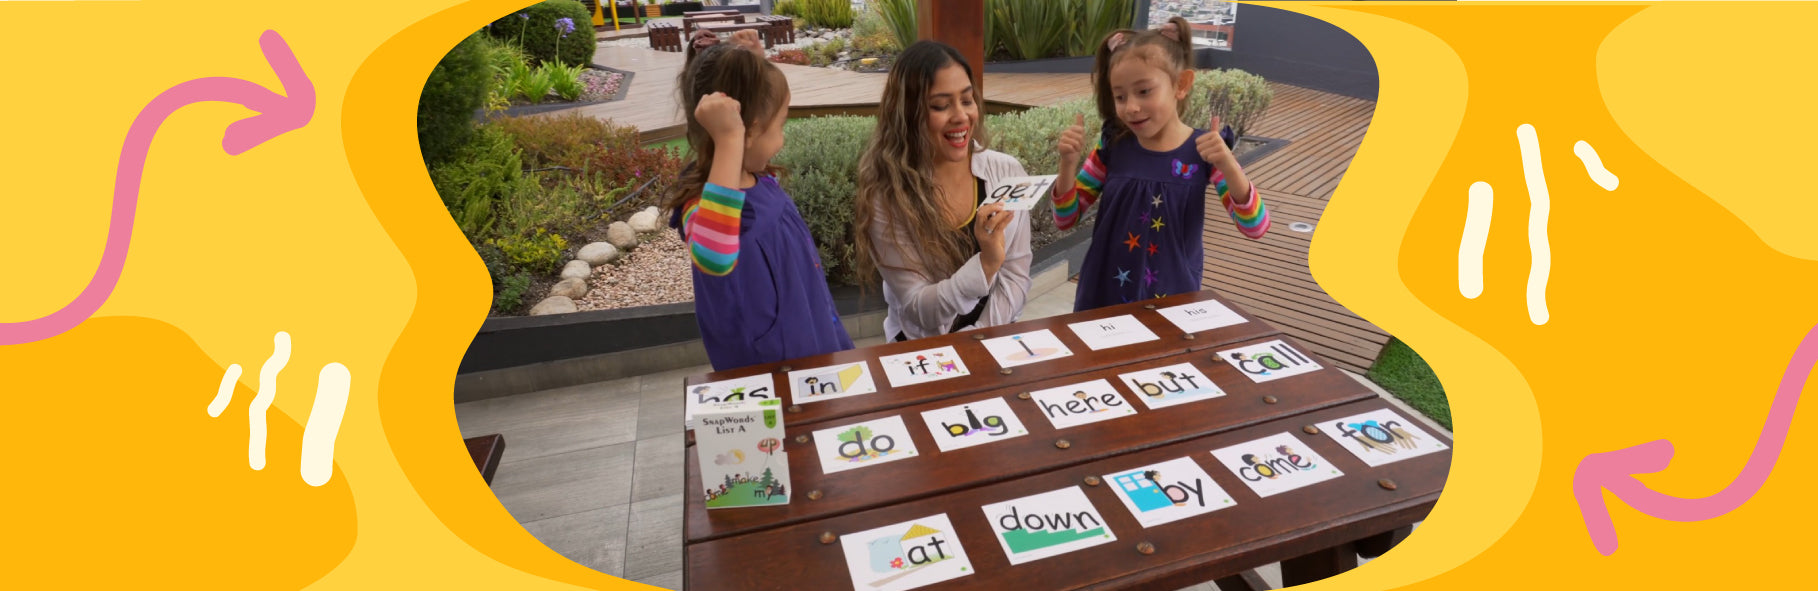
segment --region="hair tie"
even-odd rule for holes
[[[704,28],[697,28],[694,33],[692,44],[697,50],[705,48],[719,43],[718,35],[712,31]]]
[[[1156,29],[1163,35],[1176,42],[1181,42],[1181,33],[1180,28],[1177,23],[1171,21]]]
[[[1116,33],[1108,39],[1107,44],[1109,51],[1115,52],[1125,41],[1125,34],[1121,32]]]

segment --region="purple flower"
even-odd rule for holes
[[[562,37],[573,31],[575,27],[573,20],[570,18],[565,17],[555,20],[555,26],[557,30],[561,31]]]
[[[529,18],[528,14],[523,12],[517,14],[517,17],[518,16],[522,19],[528,20]]]

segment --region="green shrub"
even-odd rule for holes
[[[544,65],[538,67],[528,77],[521,81],[519,89],[521,95],[534,104],[540,104],[546,99],[554,84],[551,67]]]
[[[1223,123],[1230,126],[1239,137],[1247,134],[1251,126],[1265,114],[1272,100],[1273,93],[1266,80],[1260,76],[1237,69],[1201,70],[1197,73],[1184,121],[1196,128],[1208,128],[1212,114],[1220,115]]]
[[[680,156],[672,149],[640,146],[638,130],[570,111],[555,115],[498,119],[490,124],[512,137],[522,154],[524,168],[532,170],[560,167],[568,170],[551,177],[555,183],[568,185],[595,203],[594,209],[610,207],[617,198],[609,195],[613,190],[628,187],[635,189],[655,179],[635,200],[639,203],[656,204],[673,184],[680,167]]]
[[[500,92],[504,94],[508,101],[525,97],[525,90],[536,70],[529,65],[527,61],[518,61],[510,64],[499,85]]]
[[[858,160],[875,128],[875,118],[842,116],[789,120],[784,127],[785,147],[772,162],[785,170],[780,184],[792,198],[814,237],[830,285],[854,284],[853,248],[851,235]]]
[[[874,0],[874,12],[887,30],[894,38],[899,47],[907,47],[918,40],[918,25],[916,8],[917,0]]]
[[[491,74],[488,58],[477,35],[472,35],[460,42],[437,63],[425,82],[417,110],[417,128],[420,148],[425,162],[431,166],[448,160],[472,137],[474,113],[483,106],[489,91]]]
[[[564,260],[567,243],[560,235],[550,233],[542,229],[538,229],[529,236],[518,235],[504,236],[489,242],[504,252],[508,261],[519,268],[538,273],[553,273]]]
[[[986,4],[987,28],[993,31],[993,41],[1001,45],[1011,59],[1019,60],[1049,58],[1064,55],[1073,36],[1076,14],[1072,9],[1078,0],[1057,1],[1053,0],[988,0]]]
[[[581,81],[580,76],[585,67],[581,66],[544,66],[550,70],[552,88],[562,100],[573,101],[577,100],[585,90],[585,86]]]
[[[515,312],[524,305],[524,297],[530,291],[533,281],[529,275],[512,267],[503,252],[496,246],[481,242],[472,245],[482,260],[488,272],[493,294],[493,313],[508,314]]]
[[[496,112],[509,106],[518,93],[517,89],[523,79],[529,75],[528,56],[516,45],[494,38],[489,35],[478,35],[486,52],[491,78],[491,82],[485,104],[488,111]]]
[[[582,65],[590,63],[596,48],[596,42],[591,25],[591,12],[576,0],[547,0],[505,15],[493,22],[488,28],[493,37],[518,43],[537,63],[559,63],[563,65]],[[571,18],[576,30],[563,38],[555,25],[559,18]],[[560,59],[556,59],[559,38]]]
[[[524,297],[529,294],[532,286],[532,279],[527,273],[518,272],[507,276],[500,281],[495,283],[495,293],[493,303],[493,310],[504,315],[518,310],[525,304]]]
[[[810,24],[818,27],[839,29],[852,27],[854,20],[854,14],[849,0],[800,0],[800,16]]]
[[[560,170],[528,175],[532,180],[528,188],[509,195],[499,204],[499,236],[527,236],[539,231],[546,231],[557,235],[580,236],[586,229],[586,223],[591,216],[588,200],[576,187],[579,183],[567,177],[569,173]],[[549,183],[537,183],[536,179],[548,179]]]
[[[471,240],[492,235],[497,205],[516,194],[534,189],[535,183],[524,177],[518,152],[509,136],[491,127],[482,127],[470,143],[464,146],[447,161],[430,167],[432,181],[454,220]]]
[[[1101,41],[1112,31],[1132,27],[1135,15],[1134,0],[985,0],[985,51],[988,59],[1000,57],[1014,60],[1093,55]]]
[[[1067,54],[1071,56],[1095,55],[1099,43],[1114,31],[1132,27],[1136,8],[1134,0],[1069,0],[1066,4],[1072,5],[1069,12],[1084,17],[1075,24],[1076,28],[1069,41]],[[1154,27],[1163,23],[1149,23]]]
[[[779,0],[773,7],[772,12],[773,14],[782,16],[803,17],[802,7],[797,0]]]

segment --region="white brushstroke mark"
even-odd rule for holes
[[[250,467],[254,470],[262,470],[266,463],[265,450],[267,438],[267,412],[276,395],[276,377],[288,362],[291,350],[290,337],[287,332],[279,331],[274,338],[274,353],[263,365],[260,373],[259,390],[249,408],[249,438],[248,455]]]
[[[1574,145],[1574,153],[1581,159],[1590,177],[1600,186],[1607,191],[1614,191],[1619,185],[1619,178],[1604,167],[1598,154],[1588,142],[1581,140]]]
[[[1544,325],[1549,319],[1545,296],[1547,282],[1550,272],[1551,261],[1550,246],[1547,234],[1547,225],[1550,212],[1550,198],[1541,159],[1536,131],[1532,125],[1524,123],[1516,128],[1524,175],[1531,202],[1528,230],[1528,237],[1531,254],[1531,265],[1526,294],[1530,321],[1536,325]]]
[[[1493,210],[1493,188],[1488,183],[1480,181],[1469,186],[1466,222],[1458,253],[1459,276],[1458,280],[1460,293],[1469,300],[1481,296],[1483,289],[1483,257],[1492,220]]]
[[[320,372],[315,400],[303,433],[301,460],[301,476],[309,486],[322,486],[332,477],[334,448],[336,438],[341,425],[349,393],[351,376],[347,368],[339,363],[328,363]]]
[[[210,417],[218,417],[231,401],[234,388],[242,373],[242,368],[237,364],[230,364],[219,383],[217,395],[210,403],[207,410]]]

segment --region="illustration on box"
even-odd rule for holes
[[[1121,395],[1109,381],[1101,379],[1089,382],[1031,392],[1030,398],[1057,429],[1061,429],[1133,415],[1137,412]]]
[[[873,393],[877,391],[874,380],[866,362],[861,362],[789,372],[788,379],[791,385],[792,403],[803,404]]]
[[[1446,445],[1387,408],[1337,420],[1331,424],[1333,428],[1322,430],[1330,437],[1372,467],[1448,449]]]
[[[1286,432],[1213,451],[1212,455],[1229,470],[1243,480],[1260,497],[1266,497],[1343,476],[1342,472],[1290,434]]]
[[[778,399],[778,395],[774,389],[774,381],[769,373],[749,377],[695,385],[685,387],[685,429],[693,429],[695,425],[694,419],[697,411],[704,405],[725,402],[734,402],[746,400]]]
[[[1244,323],[1245,319],[1220,302],[1214,301],[1204,301],[1156,310],[1185,333],[1194,333]]]
[[[788,460],[783,448],[784,432],[780,400],[769,399],[711,403],[703,406],[696,417],[699,426],[695,429],[696,452],[703,484],[706,508],[711,509],[788,504],[790,495]]]
[[[1157,409],[1180,404],[1225,396],[1225,392],[1210,380],[1205,373],[1188,362],[1170,366],[1120,375],[1119,379],[1132,389],[1148,408]]]
[[[1218,352],[1217,357],[1226,360],[1255,382],[1260,383],[1307,373],[1319,370],[1321,366],[1281,340],[1274,340],[1269,342]]]
[[[1032,332],[985,340],[984,345],[1001,367],[1007,368],[1071,356],[1072,352],[1048,328]]]
[[[932,349],[879,358],[879,362],[883,367],[892,387],[901,387],[969,375],[969,371],[957,352],[951,345]]]
[[[987,400],[923,412],[923,420],[942,453],[1013,438],[1027,434],[1027,430],[1003,398],[992,398]]]
[[[1123,315],[1115,317],[1069,324],[1069,328],[1093,351],[1101,350],[1136,343],[1160,339],[1133,315]]]
[[[945,513],[842,536],[840,542],[855,590],[904,591],[972,574],[972,566]]]
[[[1043,197],[1048,195],[1057,175],[1014,177],[1001,179],[991,187],[981,206],[1001,202],[1006,211],[1030,210],[1040,203]]]
[[[995,535],[1011,564],[1016,565],[1115,541],[1116,538],[1080,487],[1074,486],[982,507]]]
[[[905,459],[917,455],[917,450],[900,415],[882,419],[817,431],[813,433],[817,453],[820,458],[824,473],[828,474]]]
[[[1191,457],[1178,459],[1108,475],[1103,478],[1112,484],[1120,500],[1144,528],[1167,523],[1221,509],[1236,504]]]

